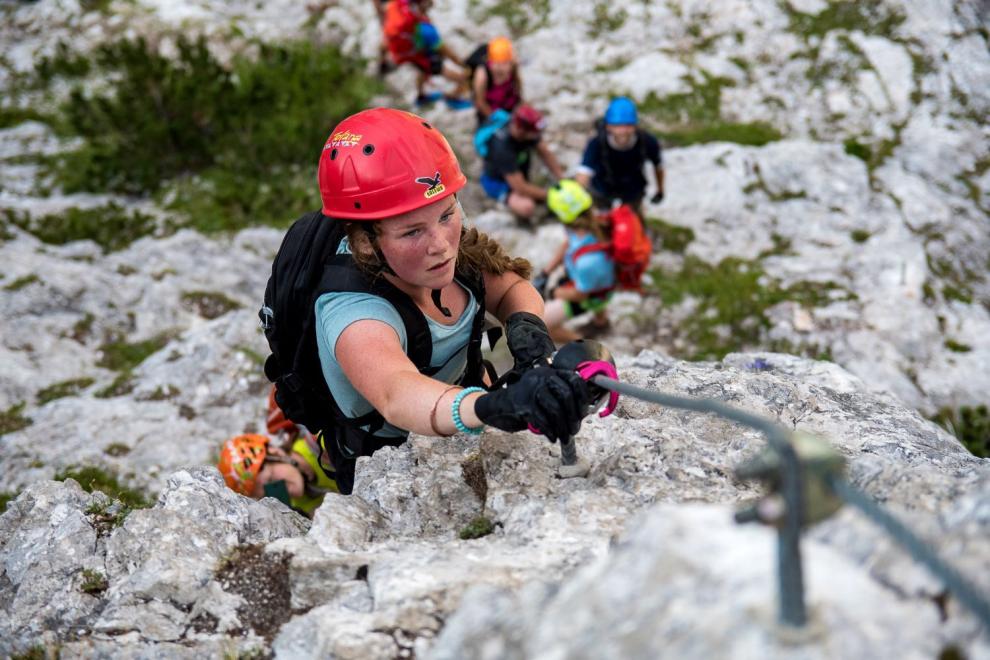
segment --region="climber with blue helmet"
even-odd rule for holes
[[[392,0],[384,6],[382,24],[385,43],[396,66],[409,62],[418,69],[416,105],[420,107],[433,103],[443,98],[452,109],[467,109],[473,107],[473,103],[466,98],[469,88],[465,62],[442,39],[438,30],[428,17],[427,12],[432,4],[432,0]],[[439,92],[427,93],[426,86],[433,75],[440,75],[458,84],[453,92],[446,95]],[[445,67],[445,59],[453,62],[461,70]]]
[[[644,174],[644,166],[648,161],[652,164],[656,181],[656,189],[649,202],[658,205],[664,198],[664,173],[661,148],[657,139],[639,126],[636,103],[624,95],[611,100],[603,118],[596,122],[596,133],[587,144],[575,179],[592,193],[596,208],[605,210],[610,209],[615,201],[631,205],[642,218],[642,202],[646,192],[647,180]]]

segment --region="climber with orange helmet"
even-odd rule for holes
[[[474,103],[477,113],[479,126],[496,110],[501,109],[511,112],[522,102],[522,83],[513,46],[507,37],[498,37],[477,48],[469,57],[467,62],[471,75]]]
[[[559,162],[542,137],[546,124],[543,114],[528,104],[518,105],[506,122],[487,139],[481,183],[483,188],[489,197],[505,204],[518,218],[530,219],[535,212],[537,203],[546,200],[548,190],[529,181],[531,152],[535,149],[555,180],[563,179],[563,170]]]
[[[442,40],[439,32],[426,13],[432,5],[432,0],[392,0],[384,6],[382,26],[385,43],[395,65],[400,65],[407,62],[412,64],[418,69],[416,106],[421,107],[444,98],[451,109],[465,109],[471,107],[471,102],[465,97],[469,88],[464,59],[459,56]],[[440,75],[456,83],[454,91],[447,95],[426,92],[426,85],[433,75]],[[456,65],[456,69],[445,66],[445,59]]]
[[[322,287],[298,300],[315,300],[304,326],[312,326],[320,366],[316,382],[305,372],[310,358],[292,360],[297,369],[266,363],[266,374],[277,383],[279,404],[321,435],[343,494],[351,492],[356,457],[403,443],[410,432],[427,436],[478,435],[486,424],[512,433],[531,426],[552,440],[574,435],[587,411],[587,391],[579,375],[549,368],[547,358],[556,350],[542,319],[543,300],[529,282],[530,263],[510,256],[493,239],[468,226],[457,196],[467,181],[447,140],[433,125],[411,113],[379,107],[347,117],[332,132],[319,159],[318,178],[323,205],[321,214],[304,216],[291,228],[283,244],[306,249],[312,240],[294,242],[294,231],[342,228],[342,239],[325,247],[329,258],[322,275],[313,275]],[[517,377],[508,385],[490,392],[479,349],[486,311],[504,325]],[[267,295],[261,318],[269,318],[269,343],[276,349],[282,303]],[[281,249],[272,270],[276,278],[283,255]],[[286,293],[270,279],[268,291]],[[323,391],[323,399],[306,398]]]
[[[338,491],[336,481],[319,468],[318,456],[321,450],[312,434],[304,432],[289,443],[289,447],[285,449],[274,444],[269,437],[257,434],[244,434],[229,439],[222,445],[217,466],[228,486],[240,494],[257,499],[266,496],[273,497],[310,518],[323,500],[326,493]]]

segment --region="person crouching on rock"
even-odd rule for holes
[[[434,126],[412,113],[379,107],[357,113],[341,122],[330,136],[342,133],[360,136],[358,143],[331,149],[332,136],[320,158],[318,175],[324,223],[343,223],[347,234],[335,252],[345,257],[346,275],[361,282],[352,289],[321,294],[314,303],[315,332],[323,378],[335,403],[335,424],[346,430],[324,441],[342,493],[350,492],[356,455],[370,455],[381,447],[403,444],[410,432],[429,436],[478,435],[486,424],[511,433],[532,426],[553,441],[576,434],[587,411],[588,393],[580,376],[548,367],[548,357],[556,350],[542,317],[544,301],[528,280],[530,263],[507,255],[498,243],[465,224],[465,215],[456,195],[467,181],[447,140]],[[505,388],[487,392],[479,345],[485,311],[503,323],[518,378]],[[424,352],[414,327],[424,327],[428,364],[422,364]]]
[[[268,496],[278,499],[301,514],[311,517],[328,492],[338,492],[336,483],[321,470],[317,459],[320,449],[314,437],[308,433],[302,433],[285,449],[274,444],[269,437],[258,434],[246,434],[230,438],[222,445],[217,465],[227,485],[236,492],[257,499]]]
[[[553,339],[560,344],[583,338],[592,338],[609,328],[606,306],[616,284],[615,263],[606,250],[598,249],[606,244],[603,230],[591,209],[593,202],[591,195],[575,180],[562,180],[548,191],[548,207],[566,227],[567,240],[563,242],[553,258],[536,278],[537,288],[544,289],[550,274],[561,265],[565,266],[566,275],[547,296],[549,301],[546,305],[546,319]],[[563,325],[570,319],[589,311],[594,314],[581,335]]]

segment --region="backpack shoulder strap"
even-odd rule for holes
[[[424,315],[407,295],[382,277],[370,282],[368,277],[357,268],[350,254],[340,254],[329,259],[313,301],[314,306],[318,297],[326,293],[335,292],[351,292],[366,293],[384,298],[396,309],[405,327],[407,338],[407,354],[420,371],[428,370],[432,357],[432,337]]]
[[[481,343],[485,322],[486,313],[485,306],[485,289],[483,273],[474,269],[465,268],[457,272],[457,278],[472,294],[479,306],[472,321],[470,337],[467,352],[467,365],[460,383],[465,386],[483,386],[483,378],[486,368],[483,357]],[[501,329],[497,328],[489,331],[489,343],[494,346],[501,334]]]
[[[598,251],[609,252],[612,246],[611,243],[601,242],[597,242],[583,246],[575,250],[572,255],[572,259],[576,260],[583,255]]]
[[[603,117],[597,120],[595,125],[599,142],[599,152],[602,165],[602,177],[608,186],[612,187],[615,183],[614,172],[611,161],[611,149],[608,143],[604,119]]]

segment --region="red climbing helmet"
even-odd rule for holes
[[[546,125],[545,119],[542,113],[528,104],[524,104],[517,107],[513,113],[513,120],[515,124],[525,131],[538,133],[543,131]]]
[[[466,179],[449,144],[439,130],[422,118],[408,112],[387,108],[376,108],[359,112],[341,121],[325,143],[319,162],[318,177],[324,215],[342,219],[374,221],[398,215],[437,201],[455,193],[465,185]]]

